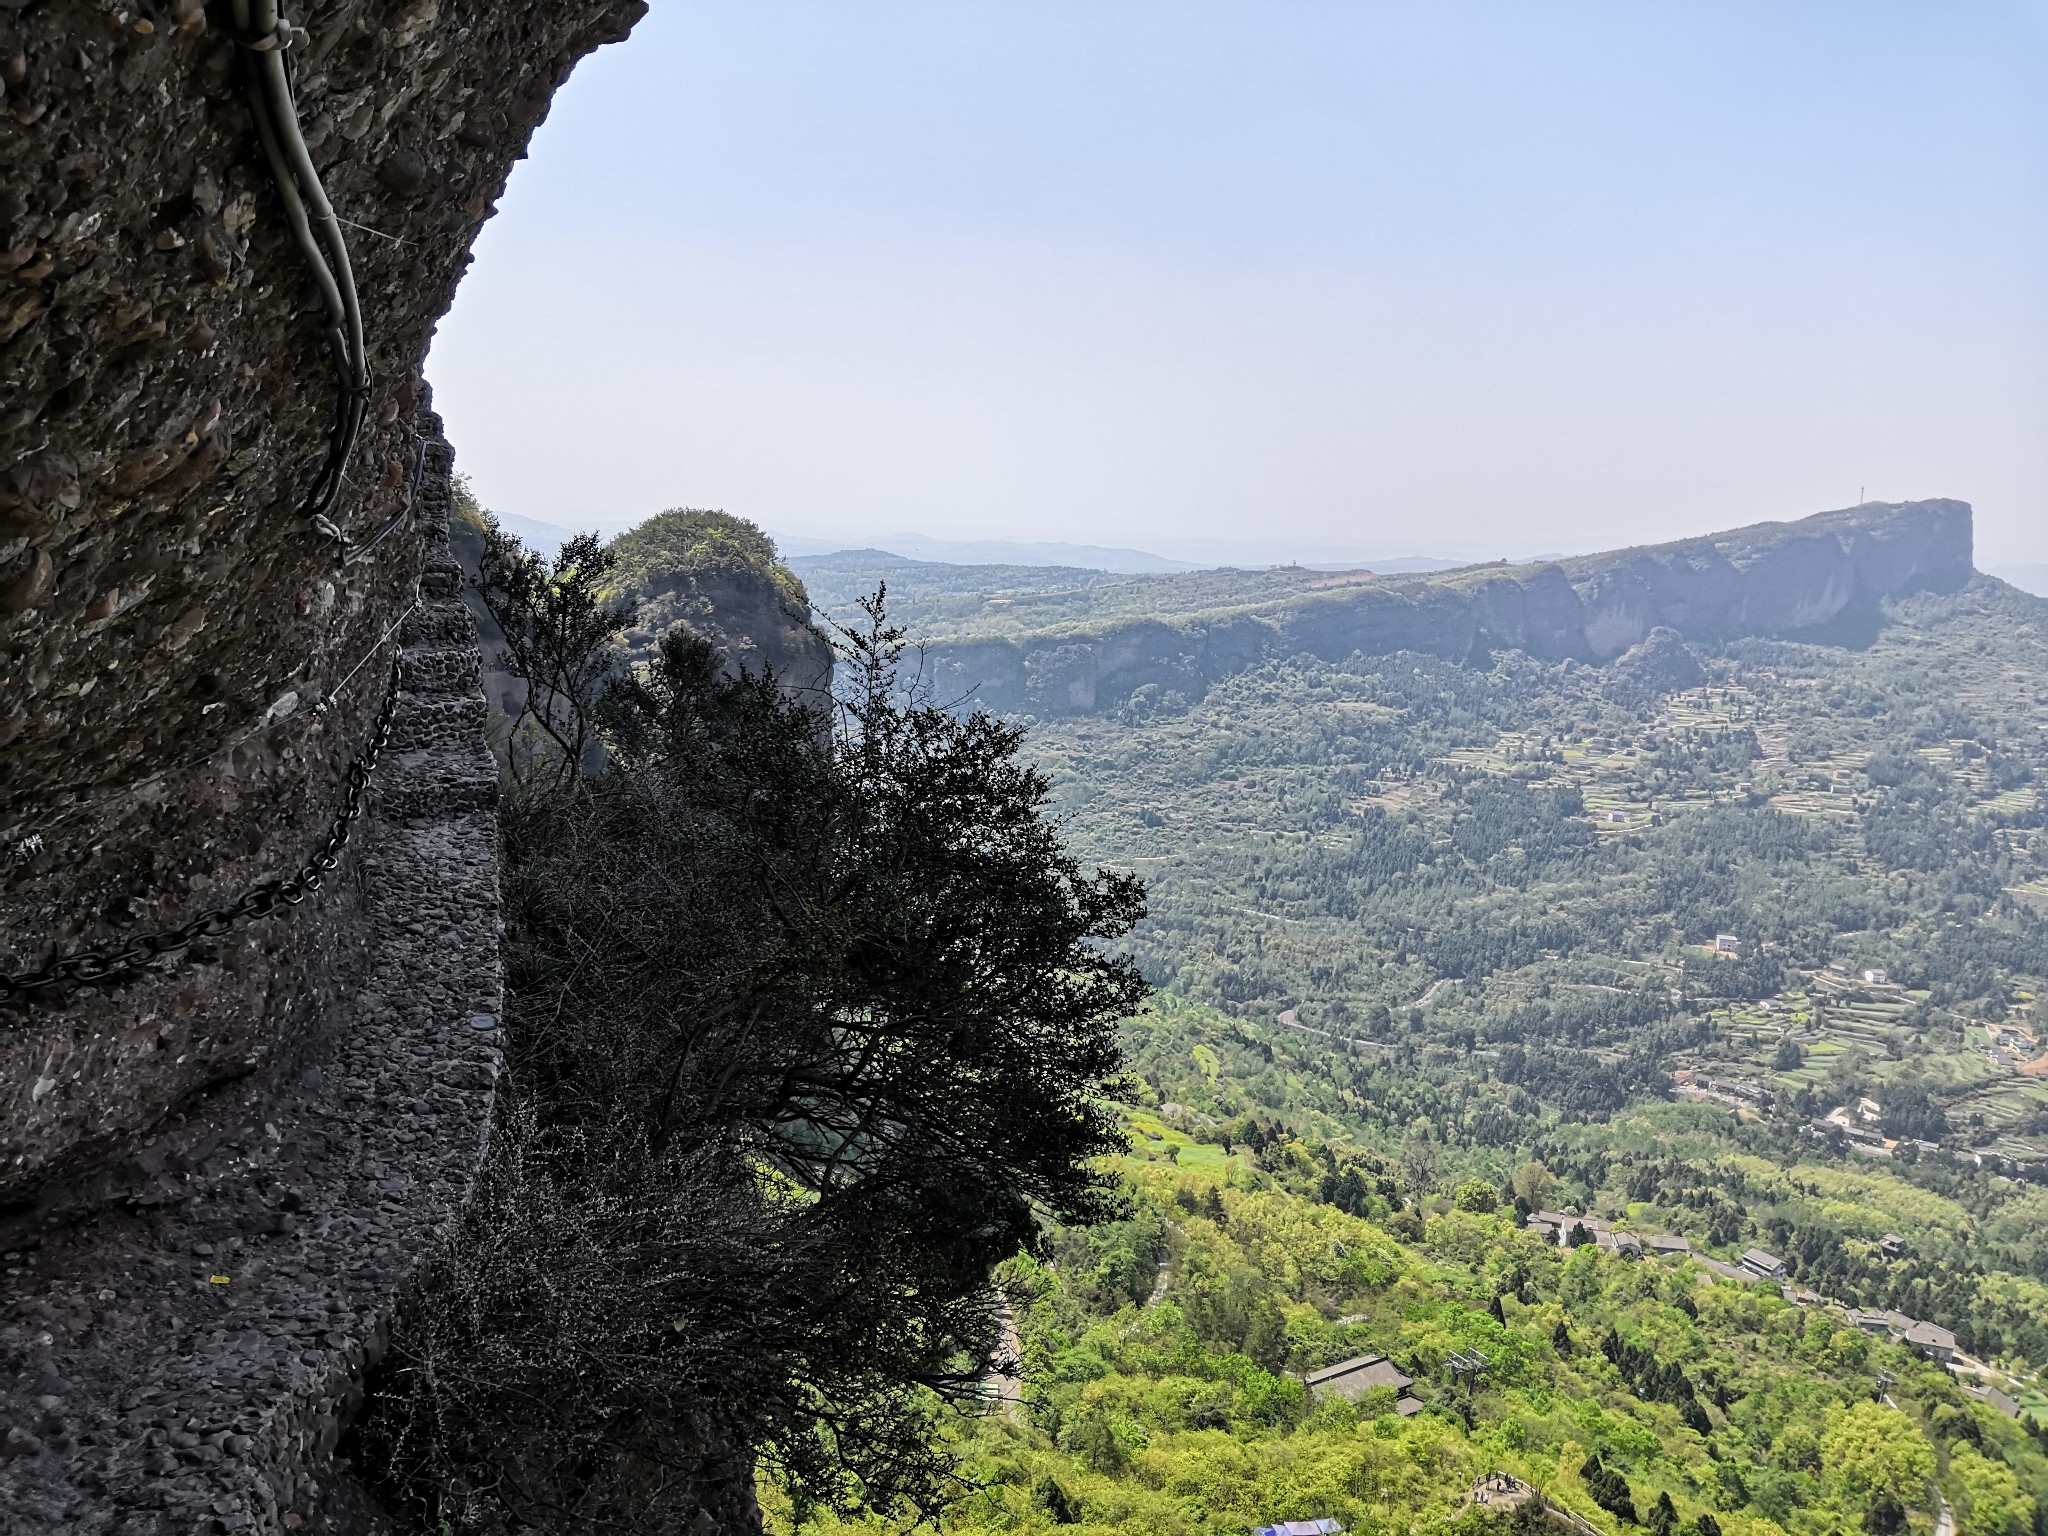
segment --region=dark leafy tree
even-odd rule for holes
[[[1894,1137],[1936,1140],[1949,1134],[1951,1128],[1946,1111],[1932,1099],[1924,1086],[1913,1084],[1894,1089],[1886,1095],[1882,1119],[1883,1129]]]
[[[1104,1094],[1121,1070],[1114,1029],[1147,992],[1133,964],[1103,950],[1142,915],[1142,889],[1130,876],[1084,871],[1062,848],[1041,774],[1019,760],[1020,732],[980,714],[961,718],[903,696],[878,598],[866,629],[842,636],[848,676],[836,722],[788,698],[765,676],[726,677],[708,644],[678,631],[646,674],[610,687],[598,716],[610,761],[600,774],[515,800],[507,813],[507,1067],[500,1129],[479,1193],[405,1314],[362,1440],[389,1499],[424,1524],[587,1532],[684,1530],[700,1513],[745,1518],[756,1459],[782,1480],[797,1505],[935,1513],[949,1494],[949,1462],[930,1431],[939,1404],[976,1397],[1002,1361],[994,1265],[1021,1250],[1046,1255],[1049,1222],[1085,1226],[1120,1208],[1096,1160],[1122,1143]]]
[[[600,595],[616,562],[594,534],[578,534],[563,544],[550,564],[487,519],[483,531],[478,574],[471,587],[501,631],[507,666],[523,687],[523,707],[513,721],[506,756],[515,778],[564,786],[590,766],[595,707],[619,662],[612,644],[632,618],[632,606],[605,604]]]
[[[1581,1465],[1580,1474],[1596,1503],[1625,1524],[1639,1524],[1639,1518],[1626,1477],[1605,1465],[1596,1451]]]
[[[1056,1524],[1067,1525],[1078,1523],[1081,1518],[1081,1509],[1078,1501],[1048,1472],[1040,1477],[1033,1490],[1034,1500]]]

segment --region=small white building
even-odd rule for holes
[[[1887,971],[1882,968],[1865,968],[1862,973],[1862,979],[1865,984],[1881,986],[1890,984]]]
[[[1738,935],[1728,934],[1716,934],[1713,947],[1716,954],[1736,957],[1740,956],[1740,943]]]
[[[1741,1255],[1740,1266],[1759,1279],[1781,1281],[1787,1278],[1787,1269],[1782,1259],[1764,1250],[1753,1247],[1748,1249]]]
[[[1925,1355],[1943,1364],[1952,1359],[1957,1351],[1956,1339],[1951,1331],[1928,1322],[1916,1322],[1902,1334],[1903,1342]]]
[[[1640,1260],[1644,1255],[1643,1243],[1637,1235],[1626,1231],[1608,1231],[1599,1233],[1595,1239],[1598,1246],[1618,1258]]]

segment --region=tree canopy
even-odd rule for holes
[[[1143,915],[1142,887],[1129,875],[1086,871],[1062,848],[1044,776],[1021,760],[1016,727],[932,708],[898,689],[899,643],[875,601],[865,629],[842,634],[845,679],[835,719],[786,696],[769,677],[725,675],[707,642],[678,630],[640,675],[617,676],[585,707],[608,752],[604,771],[517,794],[506,807],[507,1071],[494,1153],[459,1234],[427,1263],[365,1434],[393,1500],[455,1529],[682,1530],[721,1483],[743,1508],[756,1455],[799,1503],[933,1511],[948,1490],[949,1462],[929,1431],[937,1404],[976,1393],[1002,1356],[994,1266],[1020,1252],[1045,1252],[1044,1223],[1088,1224],[1120,1208],[1096,1160],[1123,1144],[1105,1097],[1122,1067],[1114,1027],[1147,993],[1134,963],[1105,949]]]

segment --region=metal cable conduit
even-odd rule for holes
[[[299,126],[288,51],[307,34],[283,19],[275,0],[233,0],[233,14],[256,128],[296,242],[319,289],[328,314],[327,336],[340,387],[327,457],[301,510],[320,532],[346,547],[350,542],[328,515],[339,495],[348,458],[359,436],[367,413],[370,380],[359,300],[342,226],[324,190]]]
[[[328,318],[326,336],[340,386],[327,457],[301,510],[316,529],[339,545],[344,565],[358,563],[416,506],[427,442],[420,440],[405,505],[358,545],[328,517],[345,480],[345,468],[367,415],[370,379],[360,305],[345,237],[299,127],[288,51],[308,35],[282,17],[276,0],[232,0],[232,10],[254,124],[292,233],[323,300]],[[402,650],[394,655],[386,698],[365,752],[348,767],[344,808],[311,858],[291,876],[263,880],[229,904],[162,933],[52,959],[35,971],[0,975],[0,997],[38,996],[65,983],[92,983],[124,979],[150,961],[181,953],[198,937],[220,935],[239,922],[267,916],[281,903],[295,905],[334,868],[388,735],[400,688]],[[304,718],[325,717],[362,668],[421,604],[416,586],[413,599],[350,670]],[[268,717],[244,737],[270,726]]]

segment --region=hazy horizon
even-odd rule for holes
[[[561,94],[479,246],[428,370],[463,465],[490,506],[547,522],[617,527],[670,505],[722,506],[789,538],[859,543],[888,529],[953,540],[1266,551],[1265,563],[1405,555],[1482,561],[1653,542],[1878,500],[1954,496],[1975,505],[1980,568],[2048,562],[2048,181],[2037,81],[2048,39],[2039,2],[1934,12],[1899,6],[1441,7],[1045,4],[1005,11],[885,0],[856,11],[806,3],[659,5],[630,40],[585,62]]]
[[[914,530],[885,533],[850,533],[838,538],[782,534],[766,528],[780,555],[802,571],[806,559],[867,551],[940,564],[983,565],[1070,566],[1137,575],[1233,567],[1256,570],[1282,564],[1336,571],[1370,566],[1389,575],[1453,568],[1472,563],[1441,556],[1417,556],[1388,551],[1356,551],[1345,559],[1297,558],[1265,560],[1258,542],[1162,538],[1152,550],[1052,540],[951,540]],[[553,524],[514,513],[500,513],[500,524],[530,547],[550,556],[576,531],[595,531],[610,538],[640,520],[600,527]],[[2016,562],[1983,567],[1978,567],[2035,595],[2048,597],[2048,562]],[[1535,563],[1599,550],[1548,550],[1501,557],[1511,564]]]

